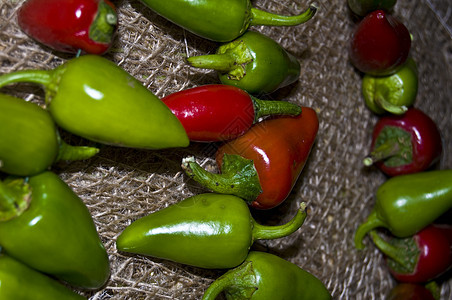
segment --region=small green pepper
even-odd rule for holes
[[[81,199],[74,193],[70,187],[55,174],[51,172],[45,172],[26,178],[9,177],[0,182],[0,246],[10,256],[41,272],[51,275],[74,286],[90,289],[94,289],[103,286],[109,277],[110,272],[108,255],[97,233],[96,228],[89,211]]]
[[[204,294],[202,300],[214,300],[221,292],[225,292],[226,299],[231,300],[246,300],[244,299],[257,300],[292,299],[323,300],[331,299],[331,295],[321,281],[313,275],[294,264],[270,253],[251,251],[245,261],[239,266],[227,272],[211,284]]]
[[[60,137],[53,120],[48,112],[36,104],[14,97],[8,95],[0,94],[0,171],[14,175],[25,176],[34,175],[47,169],[55,162],[61,160],[73,160],[86,159],[91,157],[98,153],[99,149],[93,147],[77,146],[71,146],[65,143]]]
[[[47,108],[57,124],[67,131],[93,141],[113,145],[137,148],[156,149],[188,146],[189,140],[181,123],[165,104],[128,73],[107,59],[96,55],[85,55],[70,60],[53,70],[23,70],[0,76],[0,87],[13,83],[22,82],[30,82],[43,85],[46,91],[46,102]]]
[[[117,250],[161,258],[189,265],[206,268],[230,268],[239,265],[246,257],[251,246],[255,240],[264,239],[273,239],[286,236],[296,231],[303,223],[306,217],[304,202],[297,214],[292,220],[285,224],[277,226],[266,226],[258,224],[252,217],[247,204],[242,199],[235,196],[209,193],[190,197],[174,205],[168,207],[137,220],[127,227],[116,240]]]
[[[194,67],[213,69],[219,71],[219,78],[222,83],[238,87],[252,94],[266,93],[270,93],[280,88],[288,85],[296,81],[300,74],[300,65],[296,57],[289,53],[275,41],[259,32],[247,31],[243,35],[231,42],[222,45],[217,49],[216,54],[188,57],[187,62]]]
[[[452,170],[436,170],[392,177],[386,181],[377,189],[375,205],[366,221],[360,225],[356,231],[354,240],[356,248],[361,249],[365,248],[362,242],[365,235],[370,231],[378,227],[385,227],[396,237],[403,238],[411,236],[427,226],[452,207]]]
[[[402,114],[406,112],[408,107],[412,106],[416,99],[418,88],[418,73],[416,63],[412,58],[408,58],[407,62],[394,74],[387,76],[373,76],[369,74],[365,74],[362,81],[362,91],[365,102],[368,108],[376,114],[382,114],[386,112],[389,112],[393,114]]]
[[[57,281],[23,264],[4,254],[0,254],[0,299],[31,300],[80,300],[87,299],[72,291]]]
[[[304,23],[311,19],[317,11],[317,7],[311,5],[306,11],[299,15],[291,16],[283,16],[260,10],[252,7],[250,0],[231,0],[227,1],[219,0],[214,1],[196,0],[141,0],[144,4],[158,14],[187,30],[202,37],[213,41],[222,42],[228,42],[240,36],[251,26],[259,25],[278,26],[292,26]]]

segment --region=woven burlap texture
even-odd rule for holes
[[[298,58],[301,64],[301,74],[298,82],[264,98],[280,99],[315,108],[320,120],[320,129],[309,159],[289,198],[280,207],[267,211],[251,211],[257,221],[263,224],[279,224],[291,218],[300,202],[307,202],[309,215],[303,226],[295,234],[276,240],[255,242],[254,249],[274,253],[307,270],[322,280],[335,299],[382,299],[395,284],[384,264],[382,256],[366,237],[366,250],[358,251],[353,247],[353,234],[358,224],[363,221],[372,208],[376,189],[386,178],[376,169],[363,167],[362,158],[368,153],[372,128],[378,118],[366,108],[360,93],[361,75],[350,65],[347,48],[356,21],[351,15],[344,0],[320,1],[318,14],[308,23],[293,27],[252,27],[273,38]],[[182,158],[193,155],[203,166],[216,170],[213,159],[216,144],[192,143],[188,148],[154,151],[105,146],[97,156],[87,161],[57,164],[53,169],[69,184],[88,206],[110,257],[111,277],[104,289],[90,292],[78,291],[89,299],[200,299],[210,283],[225,271],[219,270],[206,270],[149,257],[119,253],[115,247],[115,239],[132,221],[193,195],[208,191],[184,175],[180,167]],[[215,72],[191,68],[185,62],[186,57],[214,52],[218,45],[193,35],[152,12],[138,1],[114,1],[118,8],[119,24],[113,47],[105,56],[127,71],[159,97],[187,88],[218,82]],[[451,16],[448,1],[398,1],[394,13],[408,28],[413,36],[411,55],[418,64],[420,77],[419,92],[415,105],[434,118],[442,132],[444,151],[437,168],[452,168],[452,149],[451,60],[452,46],[450,32]],[[23,69],[50,69],[72,57],[51,50],[27,37],[17,26],[16,13],[23,1],[0,0],[0,74]],[[255,0],[254,7],[284,14],[296,14],[306,9],[309,2],[282,0]],[[43,105],[44,92],[39,87],[22,84],[2,89],[3,93],[9,93]],[[442,299],[452,299],[452,281],[446,277],[441,283]],[[88,143],[82,139],[63,132],[64,138],[71,143]]]

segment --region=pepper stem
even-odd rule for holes
[[[264,11],[255,8],[251,8],[251,20],[250,25],[256,25],[279,26],[292,26],[301,24],[306,22],[310,20],[316,13],[318,8],[316,4],[310,4],[309,8],[301,14],[294,16],[287,16],[279,15]]]
[[[99,149],[95,147],[83,146],[73,146],[68,144],[62,140],[60,138],[60,146],[58,155],[56,161],[61,161],[65,160],[68,161],[83,160],[91,158],[99,152]]]
[[[255,123],[262,117],[272,115],[292,115],[294,116],[299,115],[302,111],[301,107],[295,104],[285,101],[279,101],[261,100],[250,95],[253,102],[255,114]]]
[[[0,88],[10,84],[22,82],[41,84],[41,85],[46,86],[51,82],[52,78],[51,71],[43,70],[20,70],[22,71],[11,72],[13,73],[4,74],[0,76]]]
[[[198,164],[193,157],[184,158],[181,165],[186,174],[205,187],[217,193],[224,194],[229,194],[237,196],[249,202],[249,203],[255,200],[262,191],[258,175],[252,160],[249,160],[237,155],[224,154],[221,169],[221,174],[215,174],[207,171]]]
[[[29,206],[31,199],[31,191],[30,187],[23,178],[16,178],[16,179],[0,181],[0,221],[7,221],[16,217],[22,214]]]
[[[380,84],[375,88],[375,92],[374,99],[375,103],[384,110],[390,113],[398,115],[404,114],[408,109],[408,107],[403,105],[396,105],[385,99],[392,93],[386,85]]]
[[[211,69],[216,70],[222,72],[228,72],[235,67],[237,67],[235,58],[231,55],[227,53],[221,54],[213,54],[196,56],[192,56],[187,58],[187,62],[193,67],[200,68]]]
[[[368,156],[364,158],[363,162],[365,166],[370,166],[374,163],[378,161],[380,161],[393,156],[399,154],[400,150],[400,145],[397,138],[393,138],[387,140],[382,144],[373,150]]]
[[[268,226],[259,224],[254,222],[253,232],[253,236],[256,240],[265,239],[274,239],[283,237],[287,236],[291,234],[300,228],[303,224],[307,216],[306,209],[306,203],[302,202],[298,210],[296,215],[287,223],[282,225],[276,226]]]
[[[363,245],[363,240],[366,234],[370,231],[378,227],[382,227],[386,224],[381,220],[378,217],[375,210],[372,210],[367,219],[367,220],[358,227],[355,233],[354,239],[355,247],[359,250],[361,250],[365,248],[364,243]]]
[[[118,20],[116,11],[109,5],[103,1],[99,1],[98,12],[94,20],[89,29],[89,35],[90,39],[96,42],[109,44],[111,42]]]

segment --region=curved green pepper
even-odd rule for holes
[[[109,277],[110,272],[108,255],[99,237],[89,211],[80,198],[55,174],[51,172],[44,172],[38,175],[27,178],[8,178],[0,182],[0,245],[7,254],[16,259],[39,271],[53,276],[74,286],[91,289],[103,286]]]
[[[128,73],[107,59],[96,55],[84,55],[70,60],[53,70],[27,70],[14,72],[0,76],[0,87],[17,82],[31,82],[43,85],[46,91],[46,102],[47,108],[57,124],[69,132],[100,143],[136,148],[157,149],[173,147],[185,147],[189,145],[189,140],[182,125],[165,104]]]
[[[315,14],[317,10],[317,6],[311,5],[303,14],[292,16],[286,16],[278,15],[263,11],[252,7],[250,0],[208,1],[202,0],[141,0],[144,4],[158,14],[185,29],[197,35],[210,40],[220,42],[228,42],[240,36],[251,26],[259,25],[278,26],[292,26],[304,23],[311,19]]]
[[[270,253],[251,251],[244,262],[239,266],[227,272],[216,280],[211,285],[204,294],[202,300],[214,300],[221,292],[225,292],[226,299],[231,300],[243,300],[247,299],[258,300],[285,299],[296,299],[323,300],[331,299],[331,295],[321,281],[313,275],[294,264]]]
[[[230,195],[223,195],[208,193],[190,197],[180,202],[137,220],[127,227],[117,239],[116,244],[118,250],[133,253],[146,255],[170,260],[189,265],[206,268],[230,268],[239,265],[246,257],[251,246],[256,239],[273,239],[286,236],[297,230],[303,223],[306,217],[304,203],[293,219],[286,224],[275,226],[266,226],[258,224],[252,217],[247,204],[240,198]]]
[[[388,11],[390,11],[395,5],[397,1],[398,0],[348,0],[348,5],[351,11],[355,13],[357,15],[363,17],[365,16],[372,11],[378,10],[381,9]]]
[[[402,68],[392,75],[382,77],[365,74],[362,81],[362,91],[365,102],[368,108],[376,114],[381,114],[387,112],[395,114],[402,114],[406,112],[408,107],[412,106],[416,99],[418,88],[418,73],[416,63],[412,58],[409,58]]]
[[[25,176],[34,175],[47,169],[55,162],[61,160],[77,160],[86,159],[91,157],[98,153],[99,149],[93,147],[77,146],[71,146],[65,143],[60,137],[53,120],[48,112],[36,104],[21,99],[6,95],[0,93],[0,171],[14,175]]]
[[[361,249],[365,248],[362,242],[365,235],[370,231],[378,227],[385,227],[395,236],[401,238],[408,237],[413,235],[431,223],[452,207],[452,170],[436,170],[392,177],[381,185],[376,192],[376,201],[373,209],[365,222],[360,225],[356,231],[354,240],[356,248]]]
[[[238,87],[252,94],[265,93],[270,93],[280,88],[288,85],[296,81],[300,74],[300,65],[296,57],[289,53],[275,41],[259,32],[248,31],[232,42],[220,46],[215,54],[189,57],[187,60],[189,64],[195,67],[213,69],[219,71],[219,78],[222,83]]]
[[[0,299],[33,300],[78,300],[87,299],[70,290],[55,280],[23,264],[4,254],[0,254]]]

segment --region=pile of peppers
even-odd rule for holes
[[[368,233],[374,244],[383,254],[390,274],[399,284],[389,294],[388,299],[439,299],[438,287],[436,281],[452,267],[452,224],[443,222],[441,217],[452,209],[452,170],[432,170],[442,155],[442,143],[441,134],[435,122],[424,112],[414,106],[418,89],[418,71],[414,59],[409,56],[411,37],[406,27],[391,14],[397,1],[348,0],[349,9],[360,18],[350,42],[350,62],[362,75],[362,93],[366,106],[379,117],[373,131],[370,154],[362,160],[366,167],[374,165],[389,178],[376,190],[375,204],[367,218],[356,230],[354,240],[357,249],[364,249],[363,239]]]
[[[118,22],[115,4],[107,0],[27,0],[17,12],[18,25],[24,33],[50,51],[69,53],[75,56],[56,68],[48,70],[22,70],[0,75],[0,87],[25,83],[38,84],[45,92],[45,103],[41,105],[0,93],[0,193],[0,299],[85,299],[73,289],[98,290],[108,282],[111,270],[108,256],[89,211],[82,199],[53,171],[53,165],[59,161],[90,159],[100,151],[98,144],[151,150],[188,147],[191,142],[223,143],[215,156],[222,174],[209,173],[197,164],[194,157],[183,159],[182,167],[188,175],[212,191],[190,197],[176,204],[136,220],[117,237],[116,246],[119,251],[155,257],[202,268],[226,269],[226,273],[215,281],[205,294],[203,299],[214,299],[221,291],[230,299],[331,299],[330,293],[318,278],[296,265],[270,253],[251,251],[255,240],[283,238],[297,231],[306,220],[306,204],[302,202],[294,217],[285,224],[270,226],[257,223],[252,217],[251,209],[272,209],[288,198],[305,165],[315,141],[320,126],[316,110],[286,101],[259,100],[256,95],[264,95],[296,82],[300,74],[300,65],[297,59],[269,37],[247,29],[253,25],[293,26],[308,22],[318,10],[313,4],[299,15],[283,16],[253,8],[249,0],[236,0],[211,3],[190,0],[142,1],[145,6],[191,32],[207,39],[223,43],[214,54],[188,58],[186,62],[194,67],[216,69],[221,82],[180,91],[159,99],[128,73],[103,56],[111,48]],[[60,131],[65,131],[83,138],[92,146],[70,146],[61,138]],[[281,156],[281,148],[287,151]]]

